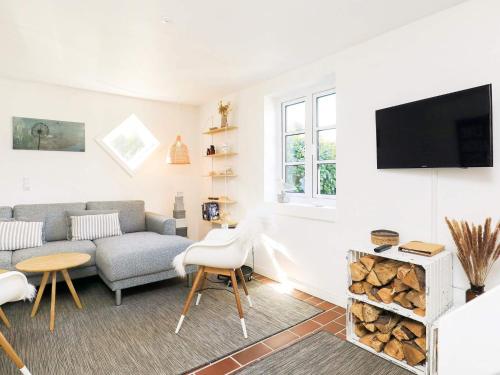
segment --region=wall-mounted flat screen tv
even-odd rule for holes
[[[493,167],[492,118],[492,88],[490,84],[383,109],[376,111],[377,168],[382,169],[398,168],[481,167]]]

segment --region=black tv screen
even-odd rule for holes
[[[377,162],[377,169],[402,168],[475,167],[493,167],[492,120],[492,89],[491,84],[378,110],[376,112]]]

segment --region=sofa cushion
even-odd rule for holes
[[[84,209],[86,210],[74,210],[66,211],[66,218],[68,226],[67,240],[71,240],[72,238],[72,222],[71,217],[74,216],[84,216],[99,215],[117,213],[119,212],[115,210],[88,210]]]
[[[13,269],[12,260],[12,251],[0,251],[0,269],[11,270]]]
[[[119,212],[120,222],[122,232],[127,233],[138,232],[142,232],[146,230],[145,217],[145,208],[144,201],[104,201],[102,202],[87,202],[86,208],[89,210],[113,210]]]
[[[137,232],[121,235],[123,236],[99,239],[94,241],[97,247],[96,254],[96,264],[98,268],[109,281],[115,281],[133,277],[155,273],[172,269],[172,262],[175,256],[186,249],[193,242],[183,237],[172,235],[166,236],[151,232]]]
[[[27,259],[38,256],[50,255],[58,253],[76,252],[88,254],[91,256],[90,261],[81,267],[86,267],[95,265],[95,261],[96,245],[91,241],[70,241],[64,240],[62,241],[55,241],[47,243],[40,247],[17,250],[12,252],[12,262],[14,265]]]
[[[11,220],[7,221],[3,221],[6,219],[0,219],[0,251],[9,251],[34,247],[39,247],[43,245],[43,230],[44,222],[28,222]]]
[[[13,218],[25,221],[45,221],[44,229],[46,241],[52,241],[65,240],[67,237],[67,228],[66,211],[73,210],[81,210],[85,209],[85,203],[60,203],[56,204],[44,204],[22,205],[13,206]]]
[[[76,216],[70,216],[71,223],[72,237],[72,241],[85,240],[94,240],[96,239],[122,235],[119,220],[119,214],[117,212],[109,214]]]
[[[0,219],[8,219],[12,218],[12,208],[7,206],[0,206]]]

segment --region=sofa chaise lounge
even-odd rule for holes
[[[0,219],[11,219],[29,221],[43,221],[45,241],[43,246],[12,251],[0,251],[0,268],[14,270],[17,263],[33,257],[65,252],[77,252],[89,254],[91,258],[87,264],[69,271],[72,278],[80,278],[97,274],[110,289],[115,292],[116,305],[121,305],[121,290],[123,289],[171,278],[178,276],[172,265],[173,258],[183,251],[193,242],[189,239],[175,235],[176,229],[175,220],[155,213],[145,212],[144,201],[99,201],[83,203],[28,204],[11,207],[0,207]],[[68,212],[81,210],[114,211],[118,211],[121,230],[123,234],[119,236],[97,239],[93,241],[68,241]],[[29,274],[28,277],[31,283],[40,284],[41,274]],[[192,267],[187,271],[191,274],[196,269]]]

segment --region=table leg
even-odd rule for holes
[[[32,310],[31,317],[35,316],[38,310],[41,299],[48,280],[50,273],[51,272],[44,272],[43,275],[36,299]]]
[[[56,279],[57,271],[53,271],[52,274],[52,292],[51,297],[50,318],[50,323],[49,327],[52,332],[54,331],[55,323],[55,314],[56,294]]]
[[[82,305],[80,300],[74,287],[68,272],[67,269],[65,269],[61,271],[61,272],[64,278],[71,293],[73,298],[76,305],[79,309],[82,309]]]

